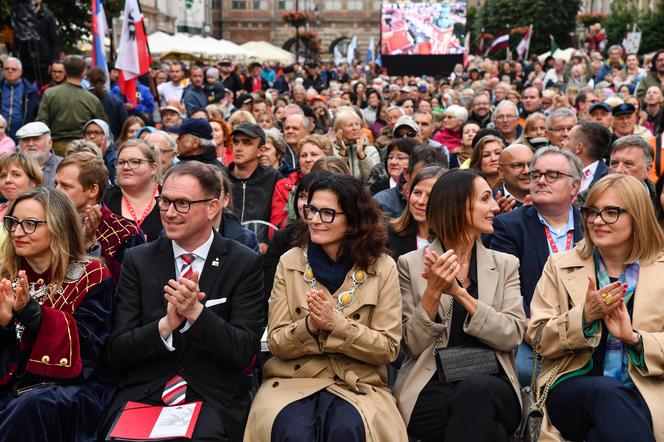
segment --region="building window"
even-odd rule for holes
[[[381,10],[382,0],[375,0],[372,2],[373,10]]]
[[[364,7],[364,1],[362,0],[347,0],[347,9],[350,10],[362,10]]]
[[[253,10],[267,10],[268,7],[267,2],[268,4],[267,0],[253,0]]]
[[[326,0],[325,5],[325,9],[328,10],[340,10],[341,8],[341,0]]]
[[[292,0],[278,0],[277,3],[277,9],[282,10],[290,10],[294,8],[294,1]]]
[[[248,8],[247,7],[246,0],[232,0],[231,4],[231,8],[239,10]]]

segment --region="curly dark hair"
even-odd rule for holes
[[[315,192],[325,190],[333,192],[337,197],[339,204],[347,219],[347,231],[339,249],[339,258],[349,259],[361,269],[368,271],[381,255],[388,253],[386,228],[381,210],[365,186],[356,178],[346,175],[337,175],[329,177],[324,177],[309,186],[308,203],[310,203]],[[296,246],[304,247],[310,243],[310,235],[308,229],[295,239]]]

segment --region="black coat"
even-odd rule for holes
[[[24,65],[29,66],[34,66],[35,61],[39,62],[42,69],[46,69],[51,61],[59,60],[61,47],[57,25],[55,18],[52,12],[47,9],[42,5],[39,12],[35,14],[36,18],[35,29],[39,36],[39,40],[33,43],[38,55],[37,60],[33,60],[30,55],[30,45],[24,42],[21,42],[15,39],[15,44]],[[42,80],[49,81],[48,77]]]
[[[173,351],[168,351],[159,333],[158,322],[166,313],[166,302],[163,296],[163,288],[169,279],[175,279],[175,261],[171,240],[165,238],[128,250],[125,255],[115,303],[111,337],[107,346],[107,361],[120,378],[118,389],[103,426],[107,428],[126,401],[141,401],[160,393],[169,379],[179,373],[197,394],[217,412],[231,441],[241,442],[250,404],[249,390],[244,371],[257,351],[264,322],[262,257],[242,245],[215,234],[200,279],[200,289],[207,295],[205,299],[207,306],[187,331],[173,333]]]

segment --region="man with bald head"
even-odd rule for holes
[[[284,156],[284,160],[292,171],[298,168],[298,163],[297,146],[300,140],[309,134],[311,128],[310,121],[302,114],[295,113],[286,117],[283,124],[283,132],[285,140],[288,146]]]
[[[503,150],[499,157],[499,170],[502,174],[504,182],[496,192],[500,192],[501,196],[510,196],[514,198],[515,202],[513,208],[521,207],[524,201],[529,194],[530,190],[529,171],[529,165],[533,157],[533,152],[528,146],[521,144],[512,144]]]

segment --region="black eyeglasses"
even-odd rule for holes
[[[339,212],[334,209],[328,208],[318,208],[312,205],[307,204],[303,206],[303,215],[306,220],[313,220],[316,214],[319,214],[320,218],[323,223],[332,223],[338,214],[344,214],[343,212]]]
[[[409,131],[407,132],[397,132],[394,136],[394,138],[399,138],[397,139],[406,138],[414,138],[417,136],[417,132],[413,131]]]
[[[45,220],[25,219],[21,221],[11,216],[3,216],[3,224],[5,228],[9,232],[15,232],[18,226],[21,226],[22,231],[26,234],[32,234],[37,228],[40,224],[45,224],[48,222]]]
[[[192,201],[186,200],[185,199],[171,200],[167,198],[162,196],[156,197],[159,210],[163,212],[167,211],[172,203],[177,213],[185,214],[189,212],[192,204],[207,202],[214,200],[216,198],[210,198]]]
[[[598,211],[591,207],[582,207],[580,210],[583,217],[586,223],[594,223],[598,216],[602,219],[605,224],[612,224],[617,222],[621,214],[629,211],[625,208],[610,206]]]
[[[559,171],[552,170],[548,170],[543,172],[538,170],[531,170],[528,175],[530,182],[535,183],[539,181],[542,176],[544,176],[547,182],[551,183],[555,183],[559,179],[560,175],[568,177],[573,178],[573,176]]]
[[[130,159],[128,160],[116,160],[114,163],[117,169],[118,168],[123,169],[127,164],[131,170],[136,169],[140,167],[143,162],[149,163],[153,163],[153,161],[152,160],[142,159]]]

